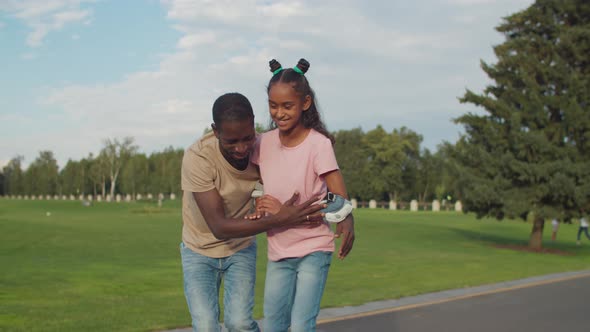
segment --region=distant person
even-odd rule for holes
[[[292,191],[300,191],[302,199],[312,199],[318,196],[326,196],[330,208],[333,202],[338,211],[344,211],[340,218],[335,218],[337,236],[342,235],[342,241],[338,256],[341,260],[348,255],[354,242],[354,223],[343,178],[338,166],[333,148],[333,139],[320,118],[313,92],[305,76],[310,64],[302,58],[295,67],[284,69],[275,59],[269,63],[272,75],[267,88],[269,109],[274,129],[261,135],[259,146],[253,155],[253,162],[259,165],[265,195],[258,200],[257,208],[275,214],[277,205],[288,200]],[[264,298],[264,332],[288,331],[303,332],[315,331],[316,323],[332,257],[335,236],[327,222],[315,227],[303,226],[291,226],[271,229],[267,232],[268,246],[268,258]],[[326,218],[330,214],[337,211],[326,211]]]
[[[584,233],[586,237],[590,240],[590,235],[588,231],[588,229],[589,225],[587,220],[586,217],[582,217],[581,219],[580,217],[580,225],[578,230],[577,239],[577,245],[580,245],[581,243],[581,234]]]
[[[218,97],[213,106],[213,131],[206,134],[186,150],[182,162],[181,179],[183,194],[183,217],[182,240],[180,245],[185,293],[194,331],[220,331],[219,318],[220,312],[218,300],[222,278],[224,287],[224,309],[225,327],[230,331],[260,331],[253,317],[256,258],[256,243],[254,235],[269,230],[274,227],[285,227],[299,223],[323,219],[317,212],[323,206],[311,204],[318,199],[313,197],[300,205],[293,205],[299,195],[292,192],[289,198],[275,215],[256,220],[243,220],[251,205],[251,195],[259,178],[258,170],[250,162],[250,153],[256,140],[253,110],[247,98],[237,93],[229,93]]]
[[[551,239],[552,241],[556,241],[556,238],[559,226],[559,222],[558,220],[554,218],[551,222],[552,228],[552,234]]]

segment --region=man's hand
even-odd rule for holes
[[[322,198],[320,197],[313,197],[301,204],[295,206],[294,203],[299,199],[299,193],[295,192],[292,197],[283,204],[274,216],[278,224],[277,226],[298,225],[318,225],[323,223],[323,214],[317,212],[326,207],[326,204],[313,204]]]
[[[339,251],[338,258],[342,260],[349,254],[352,249],[355,238],[354,229],[354,218],[351,212],[344,220],[337,224],[336,229],[335,238],[341,238],[341,242]]]

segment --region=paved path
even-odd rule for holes
[[[341,332],[354,331],[371,332],[375,331],[408,332],[436,331],[441,332],[485,332],[489,331],[524,332],[590,331],[590,270],[535,277],[483,286],[445,291],[392,300],[368,303],[360,306],[322,309],[318,319],[318,332]],[[167,332],[190,332],[191,328],[172,330]]]
[[[424,301],[414,301],[374,312],[367,312],[325,319],[318,326],[318,332],[386,331],[423,332],[429,331],[446,332],[498,332],[535,332],[590,331],[590,270],[580,273],[540,278],[532,278],[510,283],[432,294],[414,299]]]

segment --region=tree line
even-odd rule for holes
[[[18,156],[10,160],[7,165],[3,167],[0,179],[2,183],[1,189],[3,195],[92,195],[105,197],[108,193],[112,198],[116,194],[131,194],[134,198],[137,194],[156,193],[180,193],[180,167],[184,150],[170,147],[161,152],[155,152],[149,155],[138,152],[138,148],[131,137],[120,139],[104,139],[104,146],[96,156],[91,153],[87,157],[80,160],[70,160],[60,169],[52,151],[41,151],[36,159],[24,170],[23,165],[23,156]]]
[[[2,194],[7,195],[102,195],[129,194],[133,196],[149,193],[180,194],[180,171],[184,150],[170,147],[161,152],[155,152],[149,155],[139,152],[132,137],[121,139],[107,139],[98,155],[91,154],[79,161],[69,160],[61,169],[51,151],[41,151],[38,156],[27,168],[23,170],[23,156],[16,156],[2,170]],[[381,125],[374,129],[366,132],[359,128],[334,132],[335,142],[335,152],[351,197],[364,201],[372,199],[397,201],[417,199],[421,202],[444,198],[453,195],[450,178],[445,168],[444,153],[439,151],[434,153],[421,147],[422,135],[404,127],[387,132]],[[257,125],[257,130],[263,130],[263,126]]]

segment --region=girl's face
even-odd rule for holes
[[[269,94],[269,108],[271,117],[281,132],[288,132],[300,126],[302,113],[308,110],[311,105],[311,98],[309,95],[304,98],[297,94],[292,84],[280,82],[277,82],[270,87]]]

